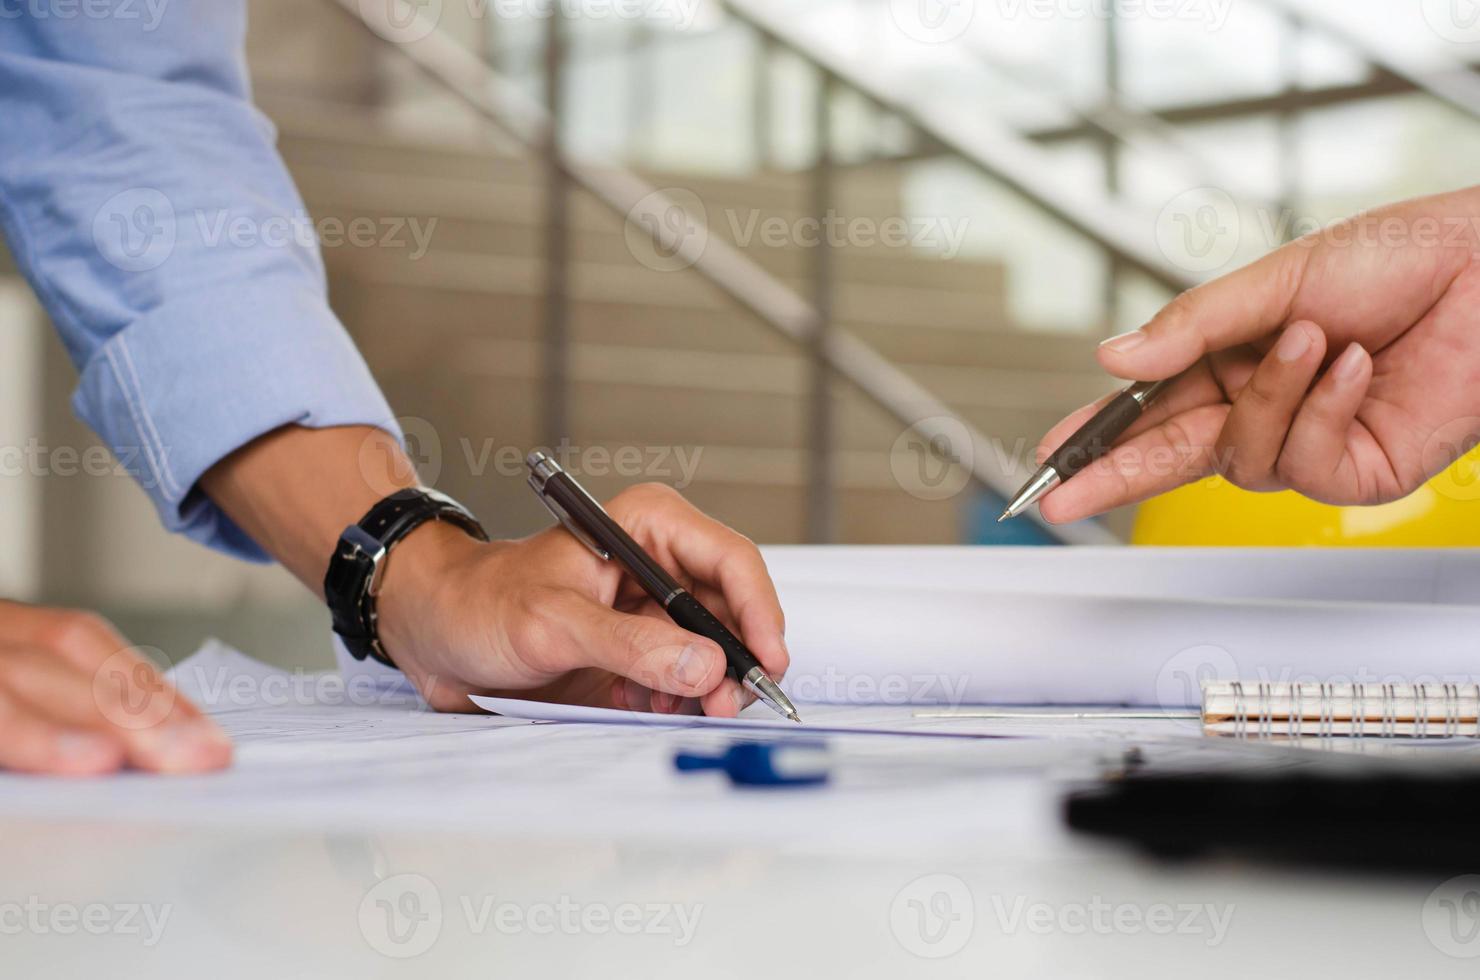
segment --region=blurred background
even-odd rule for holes
[[[523,483],[523,454],[544,446],[601,496],[646,479],[667,482],[760,543],[1058,544],[1219,543],[1216,507],[1199,528],[1125,512],[1070,528],[994,523],[1003,499],[1032,469],[1035,441],[1061,415],[1113,388],[1092,357],[1099,340],[1138,325],[1176,292],[1358,209],[1474,183],[1480,152],[1480,6],[1466,0],[527,0],[252,0],[249,54],[259,106],[272,119],[323,248],[334,303],[401,417],[425,480],[467,502],[496,536],[526,535],[549,521]],[[67,404],[77,376],[7,257],[0,259],[0,532],[0,595],[100,608],[140,641],[176,658],[212,632],[277,662],[328,664],[327,617],[281,569],[243,566],[162,532],[143,493],[109,468]],[[1285,512],[1289,543],[1340,543],[1391,530],[1391,519],[1310,512]]]

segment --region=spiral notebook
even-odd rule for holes
[[[1253,739],[1347,737],[1418,738],[1480,737],[1480,685],[1471,683],[1397,684],[1260,683],[1231,681],[1207,681],[1202,684],[1202,722],[1207,734]]]

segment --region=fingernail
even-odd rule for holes
[[[1353,341],[1343,353],[1334,366],[1333,372],[1339,382],[1348,383],[1352,381],[1360,374],[1365,358],[1365,349],[1358,343]]]
[[[1138,329],[1107,339],[1101,343],[1100,347],[1119,353],[1125,353],[1144,343],[1148,338],[1144,330]]]
[[[733,691],[732,695],[737,713],[745,709],[748,705],[748,699],[746,691],[742,688],[737,687]]]
[[[706,651],[699,644],[689,644],[681,652],[674,666],[674,675],[679,683],[692,687],[701,683],[708,671]]]
[[[55,745],[57,754],[61,760],[74,765],[88,766],[100,764],[112,757],[116,750],[112,742],[103,736],[81,732],[63,733],[57,737]]]
[[[1275,349],[1276,358],[1280,361],[1286,363],[1294,362],[1304,355],[1311,347],[1312,339],[1306,328],[1302,325],[1297,324],[1288,328],[1279,339]]]

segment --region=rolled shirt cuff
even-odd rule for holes
[[[398,424],[359,352],[319,292],[301,286],[275,291],[256,283],[247,295],[200,294],[171,300],[113,335],[85,364],[73,401],[75,410],[103,439],[150,496],[166,528],[243,559],[265,561],[271,558],[198,489],[198,480],[214,464],[257,437],[290,423],[315,428],[350,425],[374,426],[401,438]]]

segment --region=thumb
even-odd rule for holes
[[[1131,380],[1157,381],[1175,376],[1211,352],[1257,340],[1282,328],[1289,318],[1304,275],[1311,249],[1293,242],[1247,266],[1181,294],[1140,329],[1106,340],[1097,352],[1100,363],[1112,375]]]
[[[569,666],[573,668],[594,666],[629,679],[646,688],[683,697],[699,697],[715,689],[726,676],[726,660],[716,644],[656,617],[625,614],[580,596],[574,596],[563,617],[569,631],[567,648],[575,652],[581,662]]]

